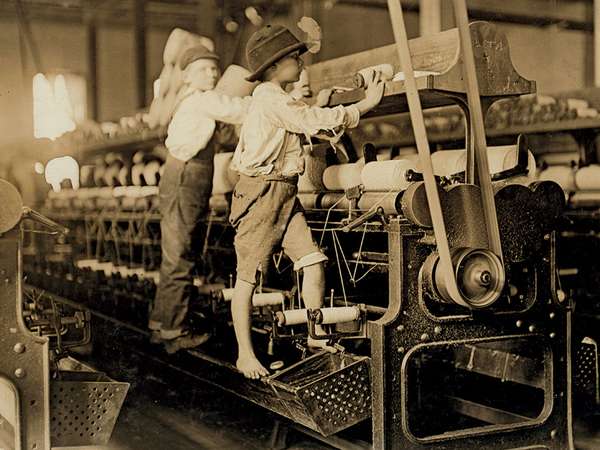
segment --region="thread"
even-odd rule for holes
[[[406,179],[406,175],[407,171],[416,169],[414,162],[406,159],[399,160],[379,161],[374,161],[366,164],[361,173],[361,181],[365,191],[397,191],[404,190],[411,184]]]
[[[277,320],[280,326],[284,325],[288,326],[302,324],[308,322],[307,315],[307,309],[295,309],[291,310],[279,311],[276,314]]]
[[[321,324],[330,324],[350,322],[357,320],[360,316],[360,309],[355,306],[350,306],[346,307],[337,307],[321,308],[320,310],[322,317]]]
[[[322,180],[326,189],[331,190],[345,190],[361,184],[361,173],[364,166],[364,162],[356,162],[358,163],[353,163],[333,165],[328,167],[324,170]]]
[[[280,292],[270,292],[266,293],[261,293],[254,294],[252,301],[254,307],[258,307],[283,304],[284,299],[284,295]]]

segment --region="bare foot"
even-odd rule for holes
[[[259,362],[257,358],[253,356],[243,357],[240,356],[237,361],[236,364],[237,369],[243,373],[246,378],[258,379],[262,376],[268,376],[269,374],[268,370]]]
[[[331,353],[336,353],[337,349],[327,344],[328,341],[323,339],[323,340],[314,339],[309,336],[307,340],[307,345],[309,348],[325,350]]]

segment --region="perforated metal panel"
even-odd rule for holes
[[[574,380],[575,388],[578,393],[587,397],[594,401],[596,404],[600,404],[600,386],[598,360],[598,348],[597,344],[593,339],[586,337],[577,348],[575,354],[574,369]]]
[[[115,382],[103,374],[95,372],[68,372],[62,374],[62,379],[51,381],[50,403],[51,407],[51,441],[53,447],[65,446],[102,445],[108,443],[129,386],[127,383]]]
[[[363,361],[341,370],[333,373],[324,379],[313,383],[301,389],[298,394],[303,401],[307,409],[324,430],[336,430],[343,429],[368,417],[371,413],[371,391],[368,364]]]
[[[333,354],[325,352],[310,357],[297,363],[272,377],[270,381],[284,404],[284,414],[296,421],[325,435],[331,435],[351,426],[369,417],[371,413],[370,359],[345,354]]]

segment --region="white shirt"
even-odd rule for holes
[[[216,125],[215,120],[232,124],[241,124],[245,119],[252,97],[232,97],[210,90],[212,91],[194,91],[182,100],[171,120],[167,131],[168,135],[165,144],[171,155],[179,160],[186,161],[192,158],[200,151],[205,149],[213,135]]]
[[[233,158],[232,165],[238,172],[251,176],[264,175],[271,173],[281,151],[285,152],[281,173],[287,176],[304,173],[304,162],[299,134],[304,134],[309,138],[323,131],[336,131],[339,127],[352,128],[358,125],[360,113],[356,106],[325,108],[310,106],[300,101],[296,101],[277,84],[270,82],[264,82],[257,86],[253,93],[247,116],[242,126],[240,139]]]

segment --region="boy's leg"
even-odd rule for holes
[[[251,337],[251,328],[252,298],[254,290],[254,285],[237,278],[231,305],[234,328],[238,345],[238,358],[235,366],[248,378],[256,379],[269,374],[268,370],[259,362],[255,355],[252,344]]]
[[[322,308],[325,289],[325,277],[323,263],[319,263],[310,265],[303,268],[304,274],[302,284],[302,294],[304,301],[306,307],[311,309]],[[326,340],[319,340],[308,337],[308,346],[321,348],[330,351],[336,351],[333,347],[327,345]],[[317,335],[326,333],[321,325],[316,325],[315,330]]]

